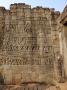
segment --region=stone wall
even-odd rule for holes
[[[29,5],[18,3],[20,4],[11,4],[10,9],[11,10],[7,10],[2,7],[0,9],[0,24],[1,22],[0,31],[0,43],[1,41],[0,48],[0,57],[1,71],[4,77],[4,80],[6,84],[16,84],[26,82],[41,82],[52,83],[60,79],[59,77],[63,77],[62,76],[59,71],[60,68],[58,66],[58,57],[60,57],[60,53],[59,36],[59,32],[57,27],[58,27],[57,19],[61,13],[54,11],[54,9],[44,8],[41,7],[31,8],[31,6]]]

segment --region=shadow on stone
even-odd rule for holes
[[[2,74],[0,72],[0,85],[4,85],[4,79]]]

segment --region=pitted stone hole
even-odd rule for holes
[[[4,79],[2,73],[0,73],[0,85],[4,85]]]
[[[25,90],[25,87],[22,89]]]
[[[38,90],[38,86],[37,89]]]
[[[42,86],[39,85],[37,89],[40,90],[42,90]]]
[[[29,86],[28,89],[29,90]]]

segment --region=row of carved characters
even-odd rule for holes
[[[31,17],[31,21],[48,21],[48,18],[46,17],[41,17],[43,16],[39,17]]]
[[[7,47],[11,45],[12,45],[16,46],[14,45],[21,46],[26,46],[24,45],[29,46],[27,45],[32,46],[30,45],[37,47],[35,46],[39,45],[46,46],[51,44],[47,44],[50,42],[46,41],[48,39],[44,40],[43,41],[43,42],[39,43],[41,44],[38,44],[37,39],[33,40],[29,39],[31,40],[27,39],[22,39],[24,38],[20,39],[18,37],[16,41],[16,38],[12,40],[7,42],[5,41],[6,42],[5,45]],[[19,39],[19,40],[18,41],[18,39]],[[38,40],[39,40],[39,39],[38,38]]]
[[[46,16],[44,17],[40,16],[42,17],[38,16],[40,17],[36,17],[30,16],[32,17],[17,17],[16,20],[19,21],[19,20],[22,21],[49,21],[49,20]]]
[[[31,45],[36,44],[37,44],[37,38],[39,41],[42,37],[43,41],[43,44],[46,44],[48,41],[47,40],[51,39],[46,37],[47,36],[41,37],[35,37],[37,36],[33,37],[28,37],[24,36],[26,37],[19,36],[15,36],[13,37],[9,37],[8,39],[8,43],[7,41],[6,45],[9,45],[10,41],[11,42],[15,44],[23,45],[24,43],[24,45],[28,43],[29,44],[33,44]],[[6,40],[5,41],[6,43]]]
[[[0,58],[0,65],[5,64],[18,65],[29,65],[27,64],[32,65],[53,65],[53,61],[51,57],[43,58],[36,58],[32,59],[27,57],[28,58],[24,57],[26,58],[23,57],[22,59],[20,58],[12,58],[12,59],[8,57],[9,58],[5,57],[7,58]]]
[[[32,40],[32,38],[27,37],[29,38],[25,37],[12,37],[14,38],[9,37],[9,41],[6,43],[7,47],[10,43],[13,43],[15,45],[21,45],[30,44],[30,46],[33,41]],[[6,42],[6,41],[5,40],[5,42]]]
[[[26,44],[20,45],[15,45],[17,44],[13,45],[8,43],[10,45],[6,45],[5,48],[9,51],[15,51],[24,50],[21,52],[28,51],[36,51],[40,50],[40,48],[41,46],[36,44],[32,45],[29,44],[25,45]],[[52,46],[47,46],[43,45],[42,48],[44,52],[49,53],[47,52],[52,51]]]
[[[46,17],[44,20],[44,17],[38,17],[40,18],[36,17],[38,18],[34,18],[34,20],[32,21],[34,25],[39,25],[50,26],[50,22]]]

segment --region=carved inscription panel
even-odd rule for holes
[[[2,22],[0,19],[0,23],[2,24],[0,27],[2,30],[2,32],[0,32],[0,37],[0,42],[2,42],[2,44],[0,50],[0,65],[3,66],[4,70],[3,72],[5,77],[5,81],[8,83],[13,81],[12,85],[15,81],[19,80],[21,83],[25,81],[25,82],[29,81],[34,82],[41,82],[46,81],[51,82],[54,76],[54,71],[56,71],[54,67],[55,61],[57,57],[56,53],[58,53],[59,49],[58,45],[60,44],[56,43],[53,43],[53,37],[59,36],[58,35],[57,29],[57,25],[58,24],[54,25],[51,23],[56,23],[56,19],[55,21],[52,20],[51,11],[50,9],[38,8],[31,8],[27,5],[23,4],[24,5],[18,4],[20,5],[16,4],[15,5],[11,5],[11,7],[9,11],[5,10],[5,12],[3,12],[4,16],[2,16],[3,20]],[[3,34],[3,37],[1,37],[2,36],[1,34]],[[54,15],[53,19],[55,17]],[[3,25],[4,27],[1,26]],[[20,78],[22,79],[19,79]]]

